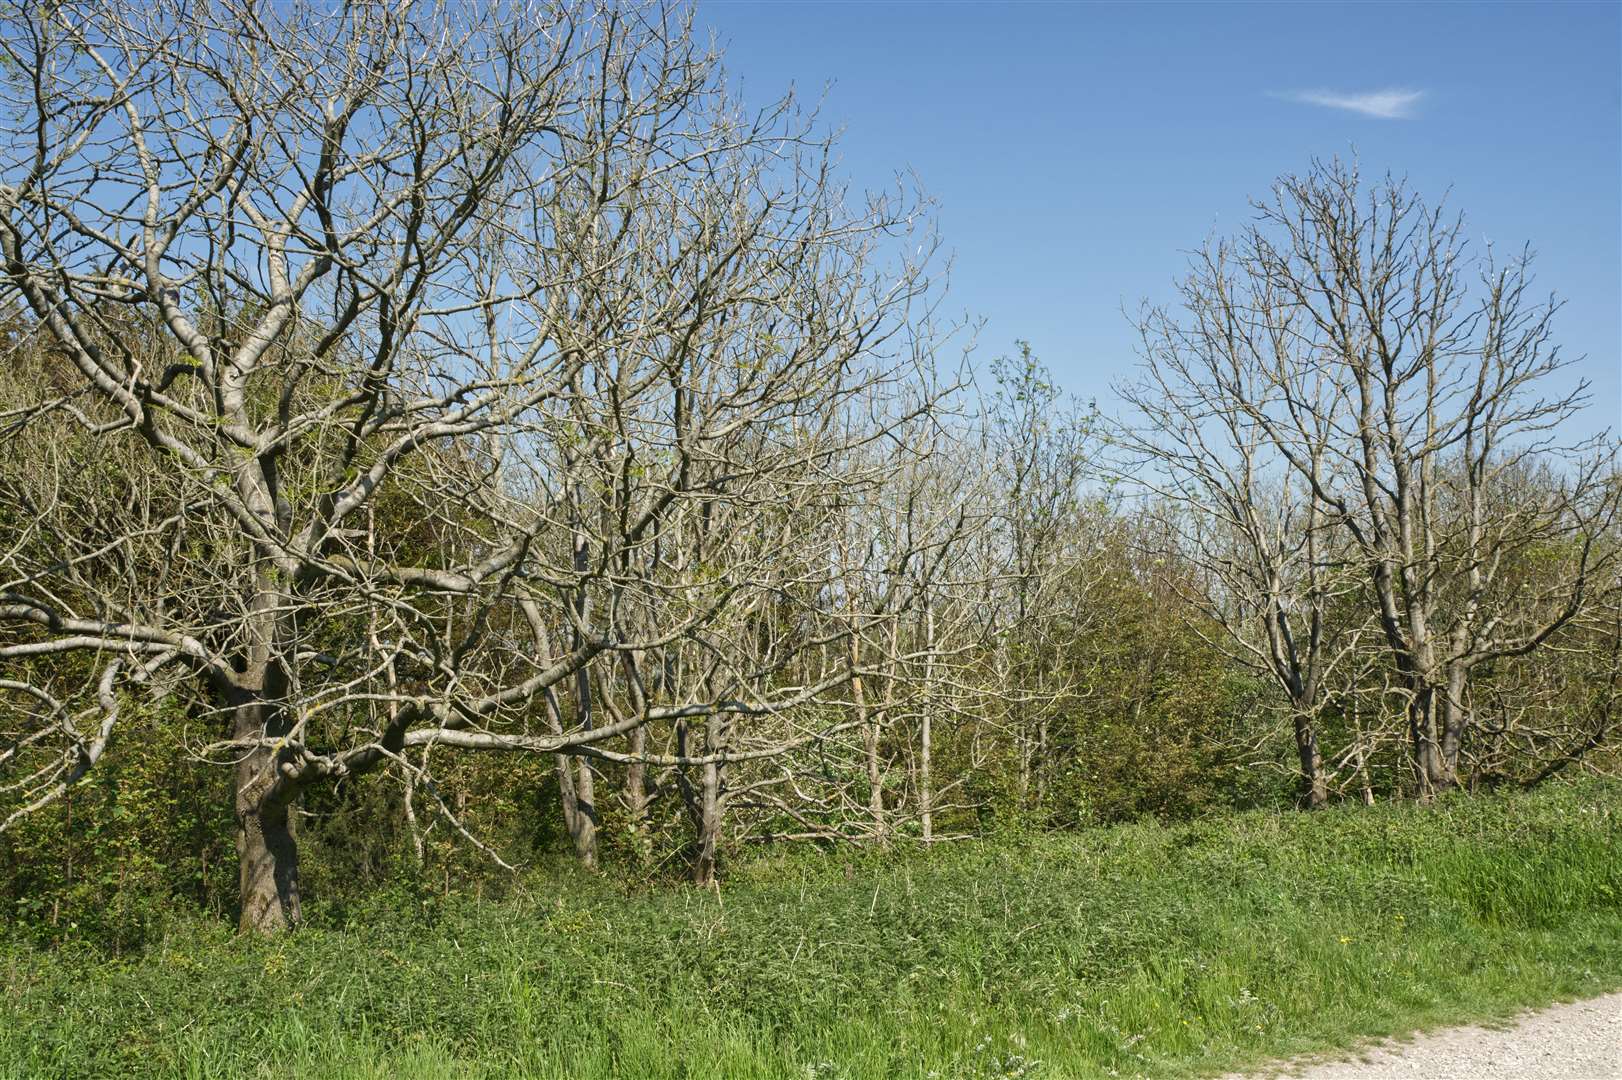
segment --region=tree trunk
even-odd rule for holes
[[[888,843],[888,828],[883,793],[883,773],[879,742],[879,728],[875,722],[865,726],[864,737],[869,803],[868,810],[873,822],[874,839],[882,846]]]
[[[293,733],[293,718],[285,704],[295,680],[285,664],[295,662],[296,604],[287,587],[297,568],[276,560],[273,552],[260,549],[244,648],[234,664],[238,673],[224,696],[232,711],[233,738],[258,745],[244,752],[234,768],[234,811],[239,868],[240,930],[259,933],[281,933],[296,927],[302,919],[299,860],[291,812],[299,790],[297,782],[282,773],[286,742]],[[291,527],[285,503],[278,498],[274,460],[260,459],[259,467],[238,473],[238,490],[266,525],[285,532]]]
[[[1322,757],[1316,731],[1307,712],[1298,707],[1294,721],[1294,731],[1300,767],[1301,792],[1300,801],[1304,809],[1313,810],[1323,807],[1328,802],[1327,781],[1324,774]]]
[[[647,766],[644,762],[634,761],[625,768],[624,798],[630,835],[640,851],[645,839],[649,798],[647,788]],[[647,728],[639,726],[632,731],[630,738],[630,752],[634,755],[643,755],[646,751]]]
[[[1456,768],[1446,757],[1442,741],[1439,737],[1437,714],[1439,702],[1436,688],[1427,684],[1420,684],[1413,690],[1409,707],[1409,725],[1413,749],[1415,770],[1420,800],[1427,800],[1438,793],[1458,786]]]
[[[584,762],[579,763],[578,773],[585,778],[586,786],[583,798],[577,779],[577,766],[573,756],[559,752],[555,757],[555,773],[559,788],[561,810],[565,826],[577,856],[588,867],[595,866],[595,833],[594,808],[591,802],[591,775]],[[549,687],[544,693],[551,730],[556,734],[562,734],[564,730],[561,710],[554,693]]]
[[[917,779],[921,836],[922,841],[927,844],[933,841],[933,805],[934,795],[932,779],[932,716],[935,698],[934,665],[935,627],[933,608],[926,604],[925,631],[926,656],[925,663],[925,686],[920,726],[920,738]]]
[[[1048,798],[1047,783],[1049,759],[1049,740],[1050,718],[1045,715],[1038,721],[1035,748],[1031,770],[1031,781],[1034,790],[1032,803],[1033,809],[1040,811],[1046,807]]]
[[[626,765],[622,793],[627,819],[627,830],[634,850],[639,858],[646,859],[652,857],[647,827],[647,820],[651,799],[649,792],[646,763],[635,759],[644,754],[647,748],[647,727],[639,724],[629,735],[629,748],[633,760]],[[638,654],[628,651],[620,655],[632,716],[645,717],[647,705]]]
[[[888,842],[888,832],[883,795],[883,776],[880,752],[880,723],[877,713],[867,705],[865,682],[860,674],[860,647],[857,634],[852,630],[847,640],[848,660],[851,670],[849,683],[855,719],[862,732],[867,783],[868,811],[871,818],[874,839],[882,846]]]
[[[555,755],[555,773],[559,788],[560,798],[560,807],[566,830],[573,844],[578,834],[578,804],[575,789],[573,764],[568,754],[560,753]]]
[[[693,883],[704,888],[715,884],[718,846],[724,812],[723,767],[720,763],[711,762],[704,764],[699,802],[697,848],[693,871]],[[725,743],[724,721],[717,715],[712,715],[706,724],[705,755],[717,754]]]
[[[301,920],[299,861],[290,809],[294,794],[278,781],[276,751],[256,748],[237,763],[234,774],[236,841],[239,863],[240,930],[247,932],[274,934],[295,928]],[[277,736],[280,725],[273,709],[260,700],[237,705],[234,737],[241,739]],[[266,724],[267,712],[273,718]]]
[[[570,830],[577,858],[589,869],[595,869],[597,864],[597,830],[598,820],[594,795],[594,777],[588,760],[582,757],[574,762],[575,773],[574,788],[575,810]],[[592,731],[594,723],[590,666],[583,665],[575,671],[576,724],[585,731]],[[574,600],[576,623],[572,633],[572,647],[578,649],[583,645],[581,627],[589,622],[590,604],[583,581],[577,585]],[[583,577],[588,572],[590,563],[589,548],[585,532],[576,520],[572,544],[572,561],[575,571]],[[576,510],[585,505],[581,486],[577,483],[574,488]]]
[[[1009,724],[1017,744],[1018,758],[1017,789],[1017,805],[1022,812],[1028,808],[1033,758],[1031,741],[1023,727],[1022,704],[1017,695],[1009,705]],[[1010,689],[1009,677],[1010,665],[1000,664],[998,686],[1003,693]]]
[[[237,849],[239,857],[240,930],[262,933],[277,933],[294,928],[301,920],[299,861],[289,806],[276,800],[254,797],[251,775],[263,760],[238,764],[236,773],[239,790],[236,803]]]
[[[922,841],[927,844],[933,841],[933,801],[934,797],[932,781],[932,736],[930,711],[927,704],[920,721],[920,743],[918,765],[918,792],[921,834]]]
[[[594,777],[588,760],[581,757],[572,759],[566,767],[573,770],[572,796],[574,807],[572,815],[566,814],[576,856],[587,869],[595,869],[597,864],[597,814],[594,795]],[[593,729],[593,702],[589,668],[582,665],[575,673],[576,723],[588,732]],[[583,563],[582,548],[577,545],[576,564]],[[584,600],[578,610],[584,619]],[[575,648],[581,644],[576,630]]]
[[[598,820],[594,796],[594,775],[586,758],[578,758],[572,763],[575,770],[574,791],[575,811],[571,828],[571,834],[576,854],[582,864],[589,869],[595,869],[597,865],[597,832]]]
[[[1448,787],[1459,786],[1458,770],[1461,747],[1470,719],[1466,698],[1469,671],[1465,664],[1456,662],[1449,666],[1447,685],[1440,701],[1440,735],[1439,756]]]

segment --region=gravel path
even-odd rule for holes
[[[1499,1030],[1470,1026],[1427,1032],[1405,1042],[1386,1041],[1366,1049],[1357,1060],[1287,1062],[1268,1075],[1323,1080],[1622,1080],[1622,992],[1523,1014],[1512,1026]]]

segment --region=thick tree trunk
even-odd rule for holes
[[[1014,733],[1018,744],[1017,806],[1023,811],[1030,808],[1030,796],[1033,759],[1033,743],[1017,726]]]
[[[703,887],[714,885],[721,820],[720,782],[721,766],[711,764],[705,766],[701,790],[700,819],[693,873],[693,884]]]
[[[279,933],[296,927],[301,920],[299,860],[290,806],[296,793],[279,781],[275,751],[259,748],[243,756],[234,769],[235,797],[234,804],[239,871],[240,929],[246,932]],[[259,699],[237,704],[235,711],[235,737],[242,740],[286,734],[279,710]]]
[[[555,755],[555,775],[558,783],[560,807],[566,831],[575,847],[578,856],[579,810],[574,777],[574,764],[568,754],[560,753]]]
[[[231,710],[233,738],[251,744],[234,768],[234,812],[239,868],[239,928],[244,932],[281,933],[296,927],[302,919],[299,862],[291,811],[300,789],[291,774],[283,776],[286,742],[293,733],[293,718],[286,706],[294,678],[286,665],[294,662],[297,602],[289,590],[297,568],[277,559],[275,551],[260,548],[254,574],[253,591],[242,651],[235,659],[236,675],[222,695]],[[278,497],[275,458],[267,455],[237,474],[238,492],[269,531],[289,532],[291,525],[286,504]]]
[[[573,762],[575,772],[574,791],[575,811],[570,829],[576,855],[582,864],[589,869],[595,869],[597,865],[597,834],[598,820],[594,794],[594,777],[588,761],[581,757]]]
[[[269,764],[265,756],[256,754],[237,766],[236,828],[239,863],[240,929],[246,932],[279,933],[296,927],[302,919],[299,874],[299,860],[290,809],[286,802],[264,793],[263,768]]]
[[[1450,665],[1445,691],[1440,693],[1439,755],[1445,776],[1449,781],[1448,786],[1459,786],[1460,781],[1458,773],[1461,747],[1470,719],[1466,698],[1469,670],[1465,664],[1456,662]]]
[[[1327,782],[1324,772],[1321,751],[1316,732],[1309,715],[1298,710],[1293,724],[1300,768],[1301,791],[1300,796],[1301,805],[1306,809],[1313,810],[1323,807],[1328,801]]]
[[[1438,724],[1439,694],[1436,688],[1427,684],[1421,684],[1412,690],[1409,708],[1409,724],[1419,796],[1424,801],[1438,793],[1458,786],[1456,767],[1456,742],[1452,762],[1446,755]]]

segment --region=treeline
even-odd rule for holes
[[[305,892],[354,906],[391,882],[486,890],[551,849],[618,873],[712,883],[729,853],[763,842],[901,844],[1222,807],[1402,798],[1614,768],[1622,600],[1619,472],[1609,435],[1586,438],[1586,388],[1571,379],[1526,266],[1469,253],[1457,222],[1390,179],[1371,185],[1337,162],[1280,181],[1251,228],[1196,257],[1176,305],[1142,313],[1143,363],[1115,417],[1067,401],[1026,346],[970,378],[964,328],[942,324],[929,221],[917,196],[853,197],[831,179],[832,145],[789,100],[746,114],[681,15],[643,8],[403,12],[377,5],[261,11],[226,3],[8,12],[0,225],[8,361],[0,388],[0,888],[16,917],[47,927],[91,920],[124,935],[180,897],[269,932],[299,923]]]

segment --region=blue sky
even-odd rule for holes
[[[898,170],[913,169],[940,206],[938,221],[954,260],[949,308],[987,320],[977,355],[987,359],[1026,337],[1064,386],[1107,407],[1107,387],[1134,364],[1132,332],[1121,309],[1167,297],[1188,251],[1213,232],[1235,231],[1247,219],[1247,197],[1263,194],[1276,174],[1305,168],[1312,156],[1357,153],[1365,173],[1399,172],[1430,199],[1451,188],[1451,206],[1466,213],[1473,245],[1490,239],[1500,250],[1533,244],[1540,287],[1565,298],[1557,335],[1594,387],[1593,428],[1622,423],[1622,4],[1080,4],[774,3],[712,0],[699,6],[700,25],[716,34],[747,102],[762,103],[791,83],[843,129],[844,171],[855,187],[883,187]]]

